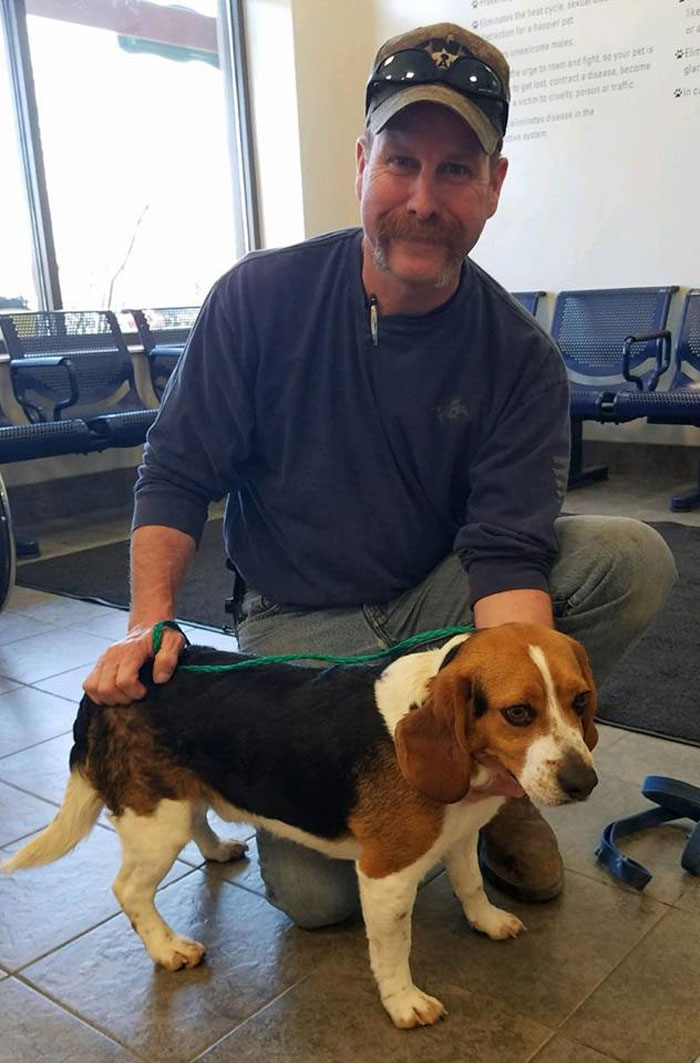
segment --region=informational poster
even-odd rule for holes
[[[469,0],[469,26],[504,50],[511,66],[512,114],[504,150],[511,163],[498,214],[489,225],[475,256],[511,289],[541,288],[551,292],[564,288],[675,284],[684,287],[700,286],[700,210],[697,193],[700,182],[700,0],[553,0],[543,3],[514,0]]]
[[[562,124],[593,119],[619,102],[631,107],[650,88],[680,109],[700,103],[700,1],[676,0],[650,5],[652,15],[664,15],[663,28],[652,18],[629,23],[625,18],[630,0],[558,0],[545,4],[520,4],[513,0],[475,0],[473,27],[502,48],[512,64],[512,90],[515,113],[508,143],[548,136]]]

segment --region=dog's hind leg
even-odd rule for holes
[[[234,839],[221,839],[214,831],[208,822],[206,805],[198,804],[194,807],[192,823],[193,837],[204,859],[219,862],[227,862],[242,857],[248,847],[244,842],[240,842]]]
[[[128,809],[122,814],[111,818],[119,836],[122,848],[122,866],[113,885],[115,895],[135,930],[141,938],[150,956],[168,970],[197,966],[206,951],[203,945],[191,939],[175,934],[155,909],[154,898],[158,886],[171,867],[183,846],[193,837],[192,806],[190,800],[176,801],[163,799],[151,815],[139,815]]]

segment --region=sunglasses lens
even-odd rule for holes
[[[378,67],[372,79],[376,84],[396,82],[413,81],[420,83],[431,79],[435,79],[436,69],[431,56],[423,49],[408,49],[387,57]]]
[[[465,92],[503,97],[503,91],[501,83],[494,71],[483,63],[466,57],[453,64],[446,73],[446,80]]]

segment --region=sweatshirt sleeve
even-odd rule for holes
[[[527,393],[515,395],[474,458],[470,471],[470,492],[465,523],[455,538],[455,550],[470,578],[471,604],[491,594],[517,589],[549,590],[549,572],[559,549],[553,522],[559,513],[566,492],[570,445],[568,381],[558,351],[553,359],[549,350],[551,371],[544,380],[535,376],[536,386],[530,386]]]
[[[209,503],[238,488],[245,476],[245,464],[250,459],[254,422],[252,394],[254,338],[245,325],[245,316],[241,312],[240,285],[235,269],[215,284],[202,308],[185,349],[167,385],[156,420],[149,431],[135,488],[135,504],[132,529],[145,525],[165,525],[187,533],[198,543],[206,520]]]

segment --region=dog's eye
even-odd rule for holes
[[[504,717],[508,722],[514,726],[528,726],[536,716],[535,712],[529,704],[518,704],[501,710]]]
[[[572,707],[577,714],[582,715],[587,707],[589,702],[589,692],[582,692],[575,696],[573,700]]]

